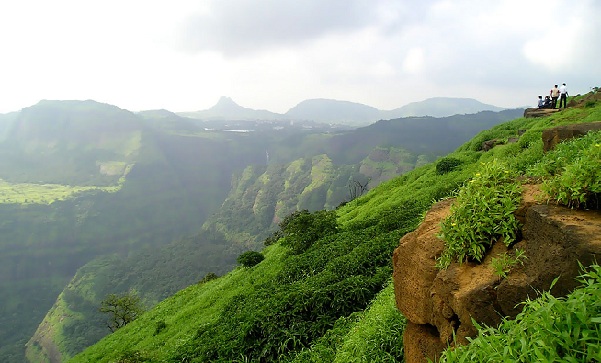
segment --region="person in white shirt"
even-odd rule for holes
[[[538,96],[538,108],[544,108],[544,101],[542,97],[543,96]]]
[[[563,103],[563,108],[566,108],[567,106],[567,99],[568,93],[567,88],[565,83],[564,82],[560,88],[559,86],[560,98],[559,108],[561,108]]]

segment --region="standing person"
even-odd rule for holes
[[[564,82],[560,88],[559,87],[560,95],[560,99],[559,108],[561,108],[563,103],[563,106],[564,110],[567,106],[567,99],[568,93],[567,88],[565,83]]]
[[[553,87],[550,91],[550,94],[552,102],[552,108],[554,108],[555,109],[557,105],[557,101],[559,97],[560,93],[559,88],[558,90],[558,85],[554,85],[554,89]]]

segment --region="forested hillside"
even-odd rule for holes
[[[392,252],[402,235],[414,229],[433,202],[448,196],[491,162],[501,162],[513,173],[528,177],[543,157],[541,134],[544,129],[563,124],[595,121],[601,118],[601,102],[596,95],[588,94],[579,105],[539,120],[519,118],[482,132],[454,152],[432,164],[427,164],[375,187],[366,194],[332,211],[296,212],[279,223],[279,232],[265,240],[264,260],[253,266],[239,266],[225,276],[192,285],[160,303],[156,307],[74,358],[71,362],[143,361],[148,362],[245,362],[249,361],[322,362],[402,361],[403,355],[401,335],[406,321],[396,309],[390,284]],[[489,151],[482,151],[483,141],[496,139],[497,146]]]

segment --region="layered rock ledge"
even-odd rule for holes
[[[495,243],[481,264],[471,263],[458,264],[454,262],[447,270],[438,270],[434,265],[444,246],[443,241],[437,237],[440,232],[440,221],[449,214],[449,208],[453,200],[449,199],[435,204],[417,230],[404,236],[393,256],[395,297],[397,306],[409,321],[403,337],[406,361],[410,363],[417,362],[426,362],[428,358],[436,361],[443,349],[450,345],[467,343],[467,337],[474,337],[477,332],[472,323],[472,319],[481,324],[497,326],[504,317],[515,317],[520,311],[520,303],[549,289],[554,279],[558,279],[551,291],[555,296],[564,296],[579,285],[575,278],[580,274],[579,262],[587,267],[601,256],[601,212],[574,210],[554,205],[536,204],[537,186],[526,185],[524,189],[523,202],[516,215],[523,225],[521,240],[508,249],[502,242]],[[492,258],[514,248],[524,249],[527,258],[522,266],[515,266],[504,280],[496,275],[491,264]]]
[[[558,108],[552,109],[554,108],[526,108],[524,112],[524,117],[527,118],[541,117],[545,117],[557,112],[561,111],[562,110]]]

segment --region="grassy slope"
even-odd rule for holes
[[[359,232],[377,226],[392,233],[386,233],[382,243],[397,243],[399,236],[417,225],[414,220],[403,214],[408,208],[413,214],[425,212],[433,201],[447,195],[475,173],[481,163],[497,158],[505,160],[516,170],[522,173],[542,156],[541,131],[546,128],[563,124],[601,120],[601,104],[590,105],[585,108],[573,108],[543,119],[516,119],[483,132],[450,155],[464,162],[457,170],[443,175],[438,175],[433,164],[421,167],[404,176],[391,180],[338,210],[338,221],[342,231]],[[236,294],[252,295],[254,290],[260,290],[263,282],[273,282],[272,278],[289,263],[285,248],[278,244],[265,249],[266,260],[254,268],[248,269],[237,268],[232,273],[203,285],[192,286],[168,299],[133,323],[75,357],[71,362],[109,362],[121,358],[130,357],[130,361],[173,361],[177,358],[194,361],[194,353],[189,347],[203,343],[197,340],[199,330],[222,318],[221,311]],[[395,311],[391,288],[387,286],[377,295],[369,309],[359,309],[350,314],[342,315],[325,333],[300,347],[296,347],[290,355],[282,356],[283,360],[303,362],[336,361],[398,361],[403,358],[398,354],[403,318]],[[494,138],[503,139],[517,135],[519,130],[527,130],[516,143],[499,146],[486,154],[479,151],[482,141]],[[167,327],[155,336],[156,322],[165,320]],[[337,268],[345,270],[353,266],[345,266],[343,258]],[[192,354],[187,357],[182,356],[182,352]],[[321,243],[322,248],[326,248],[328,243]],[[238,326],[230,326],[234,331]]]
[[[247,167],[234,188],[234,192],[228,199],[235,203],[231,209],[237,218],[214,216],[218,219],[227,219],[231,223],[221,228],[230,241],[242,241],[233,246],[234,251],[224,251],[216,258],[216,245],[211,243],[211,252],[199,245],[196,249],[188,249],[184,258],[169,253],[162,258],[156,254],[130,256],[128,261],[101,269],[89,270],[87,277],[88,285],[99,284],[105,286],[106,276],[114,276],[111,281],[124,281],[121,276],[128,276],[127,282],[140,291],[149,305],[154,305],[157,300],[157,291],[161,292],[159,300],[196,281],[209,271],[221,274],[226,269],[216,267],[211,258],[224,261],[237,250],[257,247],[260,242],[274,227],[273,221],[283,218],[292,211],[300,209],[318,210],[324,208],[331,209],[348,199],[348,180],[358,176],[357,166],[335,166],[328,157],[323,155],[294,160],[285,171],[281,165],[272,165],[263,173],[264,167]],[[34,336],[27,345],[28,354],[32,357],[41,336],[46,336],[57,345],[63,357],[68,358],[99,339],[107,333],[99,321],[100,317],[95,307],[100,301],[96,298],[87,296],[79,291],[83,285],[72,283],[57,300],[57,307],[47,316]],[[402,149],[379,147],[361,163],[361,168],[368,165],[365,178],[370,178],[373,185],[392,177],[401,170],[405,172],[413,168],[415,163],[422,163],[426,156],[416,156]],[[195,137],[180,137],[178,144],[185,149],[200,148]],[[164,151],[181,155],[177,148],[163,138],[156,136],[156,140]],[[250,148],[252,140],[243,140],[249,135],[235,135],[236,150]],[[193,181],[219,175],[191,165],[185,170],[201,170],[201,175]],[[198,182],[191,184],[191,189],[204,191],[206,195],[219,193],[206,193],[213,182],[200,183],[204,188],[199,189]],[[162,267],[173,264],[165,261],[177,261],[178,276]],[[218,143],[207,140],[202,148],[219,148]],[[96,297],[108,293],[102,286],[96,289]],[[110,288],[118,290],[125,284],[114,282]],[[149,266],[150,272],[142,272],[140,266]],[[216,152],[211,154],[228,156],[228,152]],[[52,315],[69,317],[66,319],[54,319]],[[280,194],[276,192],[282,183],[284,189]],[[248,156],[254,153],[237,152]],[[279,201],[286,201],[286,205],[280,205]],[[46,351],[48,344],[39,351]],[[257,233],[263,237],[256,239]],[[96,280],[88,277],[96,275]],[[47,324],[51,321],[60,323]],[[159,265],[153,266],[158,260]]]
[[[233,297],[243,292],[253,291],[254,287],[267,281],[281,269],[282,257],[287,250],[280,246],[272,246],[264,251],[266,258],[271,263],[262,263],[249,270],[242,268],[235,269],[226,276],[203,284],[193,285],[179,292],[172,297],[158,304],[154,309],[140,317],[136,322],[128,325],[120,330],[118,335],[112,334],[103,339],[101,345],[96,345],[76,357],[71,361],[92,362],[110,362],[124,353],[136,351],[151,355],[154,359],[158,360],[176,353],[179,347],[189,340],[195,334],[198,327],[216,320],[224,307]],[[156,323],[164,320],[166,327],[159,334],[155,334]]]

